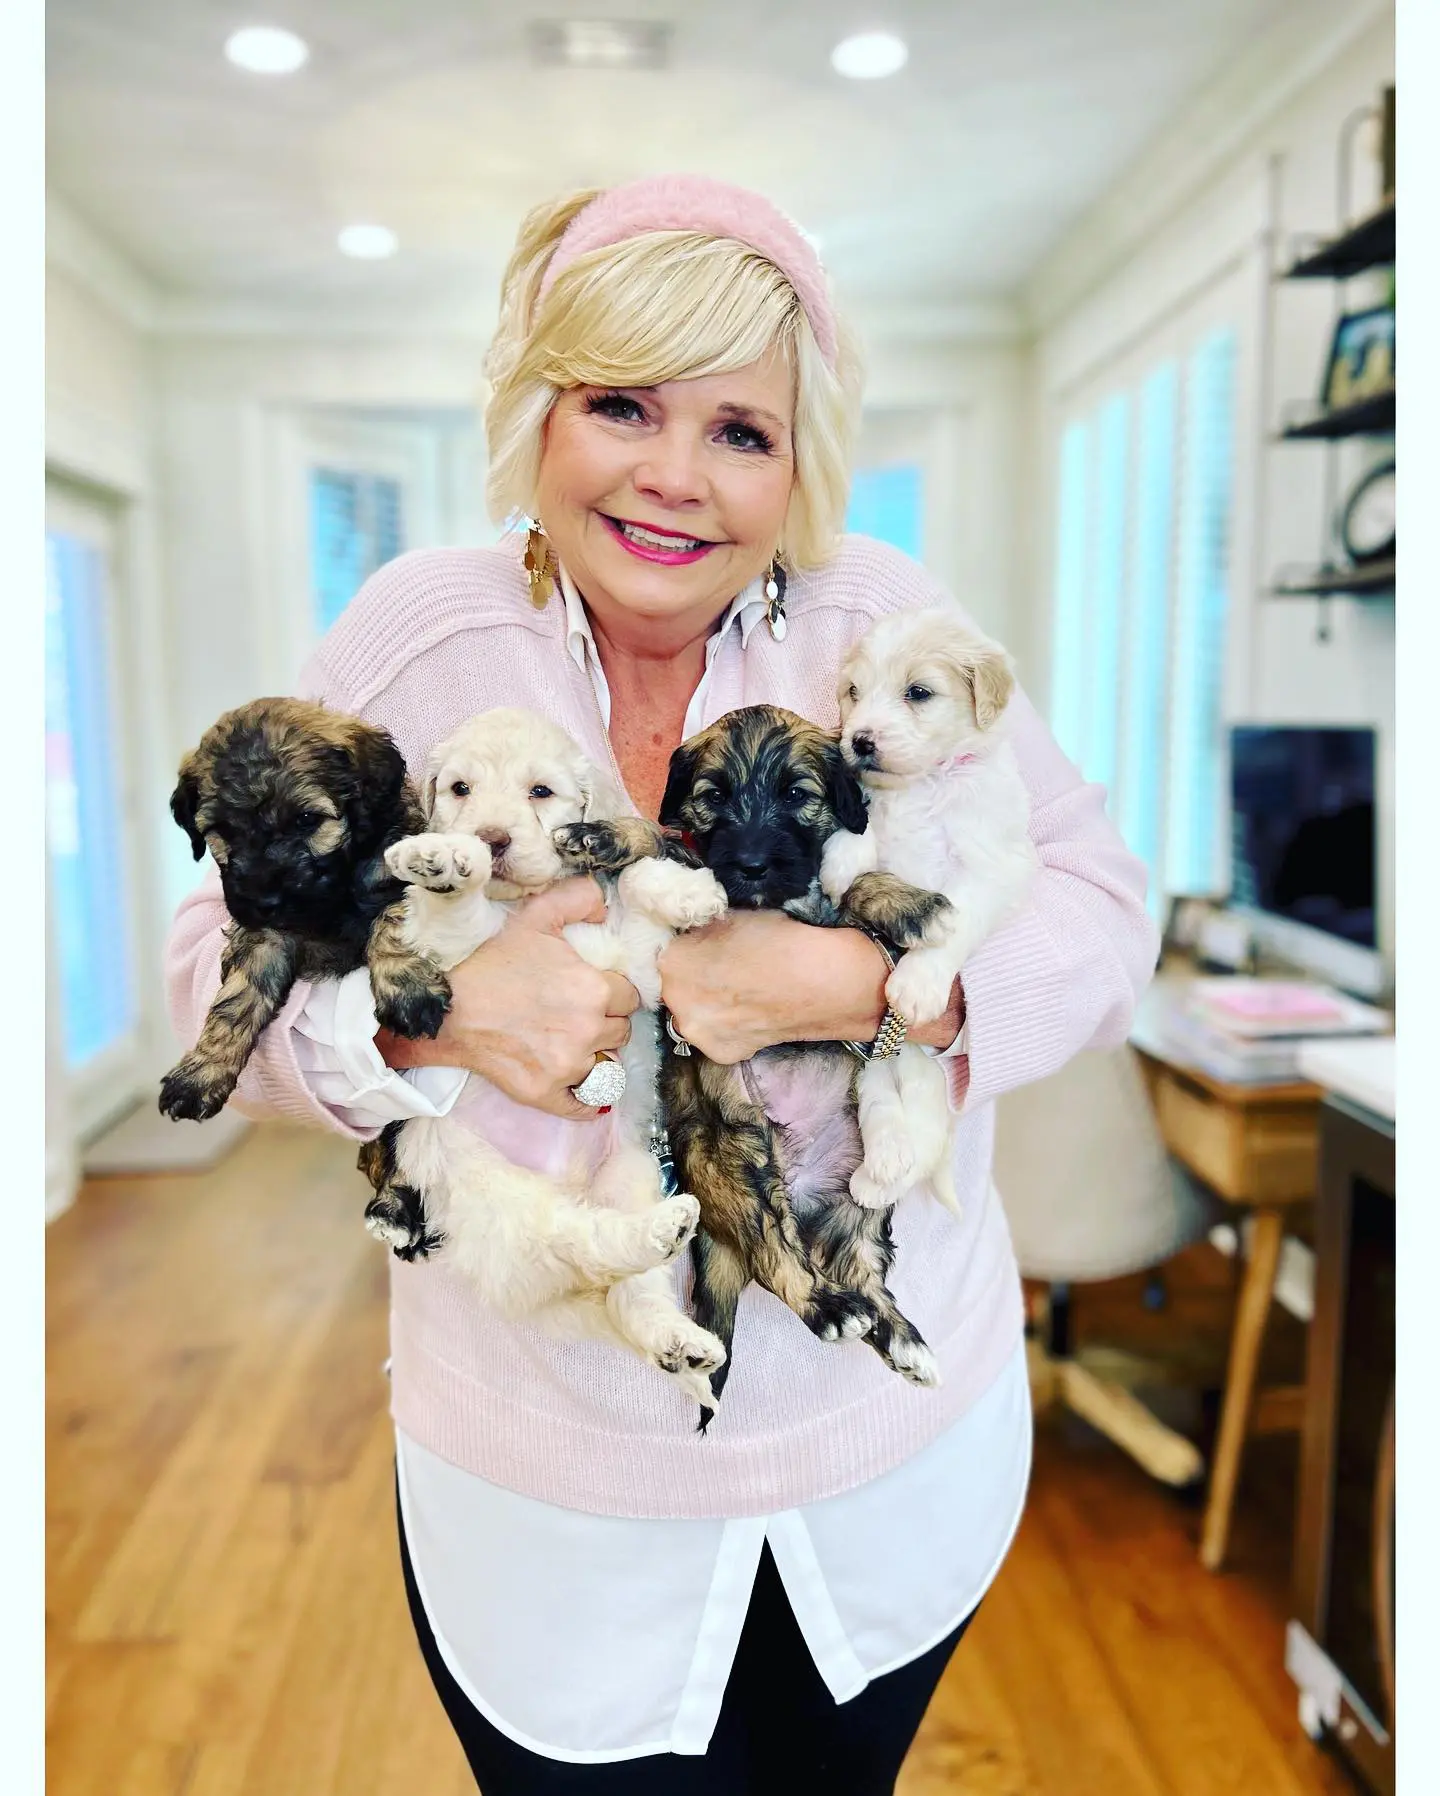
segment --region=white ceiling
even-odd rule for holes
[[[1307,0],[899,0],[873,7],[821,0],[581,0],[256,0],[49,0],[48,17],[49,178],[56,191],[167,293],[254,307],[299,305],[336,319],[378,308],[488,320],[498,275],[524,207],[567,188],[669,169],[705,171],[764,189],[816,235],[842,296],[869,314],[888,306],[945,306],[1008,295],[1182,105],[1269,27],[1307,13]],[[538,72],[527,63],[525,20],[557,16],[671,18],[675,24],[674,66],[663,72]],[[220,49],[230,30],[255,21],[287,25],[310,42],[311,62],[296,77],[263,79],[230,67]],[[850,82],[831,72],[829,49],[846,32],[881,23],[901,32],[911,47],[908,68],[883,82]],[[361,218],[396,229],[402,251],[391,263],[350,263],[333,248],[338,227]]]

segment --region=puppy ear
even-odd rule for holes
[[[195,768],[194,754],[185,757],[179,770],[179,779],[170,799],[170,809],[176,823],[185,830],[191,843],[194,860],[199,861],[207,850],[204,836],[197,827],[196,816],[200,798],[200,784]]]
[[[610,819],[622,815],[628,808],[618,787],[587,762],[582,761],[575,772],[581,795],[581,821]]]
[[[679,814],[694,780],[698,762],[698,749],[688,748],[682,744],[671,755],[666,788],[661,801],[658,820],[662,826],[679,827],[681,820]]]
[[[374,728],[356,730],[349,749],[356,776],[356,789],[348,820],[355,846],[362,851],[368,850],[384,835],[403,809],[403,790],[406,777],[405,763],[398,747],[386,731]]]
[[[1015,682],[1012,664],[1004,650],[993,644],[988,644],[971,665],[968,675],[974,702],[977,726],[982,730],[990,728],[1003,712],[1014,690]]]
[[[839,828],[862,835],[867,827],[867,813],[864,791],[858,778],[845,761],[837,743],[827,743],[825,754],[825,764],[827,796]]]

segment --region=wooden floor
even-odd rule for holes
[[[256,1131],[219,1170],[197,1177],[93,1182],[49,1232],[48,1698],[49,1796],[458,1796],[474,1790],[421,1667],[405,1613],[394,1542],[391,1432],[385,1412],[385,1258],[360,1228],[361,1191],[348,1149],[324,1138],[278,1127]],[[1195,1562],[1198,1512],[1157,1489],[1113,1449],[1077,1424],[1048,1420],[1040,1430],[1031,1503],[1007,1565],[940,1689],[900,1784],[904,1796],[963,1791],[985,1796],[1292,1796],[1350,1788],[1296,1728],[1294,1694],[1281,1665],[1290,1468],[1269,1441],[1242,1489],[1232,1572],[1212,1579]],[[1178,1294],[1174,1312],[1224,1325],[1209,1273]],[[1111,1309],[1153,1333],[1165,1319],[1143,1316],[1131,1284],[1109,1292]]]

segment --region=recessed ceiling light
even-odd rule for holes
[[[309,49],[305,42],[292,32],[278,27],[256,26],[237,30],[225,42],[225,54],[232,63],[248,71],[263,74],[287,74],[297,71],[309,58]]]
[[[398,247],[397,234],[389,228],[378,224],[357,223],[343,228],[338,235],[337,244],[342,253],[357,259],[383,259],[395,254]]]
[[[649,20],[599,20],[567,19],[532,21],[528,31],[533,59],[538,66],[598,69],[661,69],[668,65],[673,27],[669,22]]]
[[[832,51],[832,65],[838,73],[854,79],[870,79],[888,76],[902,68],[908,60],[908,49],[903,40],[889,32],[878,31],[853,35],[842,40]]]

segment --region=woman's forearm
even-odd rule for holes
[[[890,967],[874,943],[857,929],[813,929],[808,932],[814,939],[804,943],[810,981],[806,997],[812,1012],[804,1033],[787,1039],[872,1041],[886,1011],[885,986]],[[946,1012],[932,1022],[910,1028],[906,1038],[919,1045],[945,1049],[952,1045],[964,1020],[963,992],[957,976]]]

